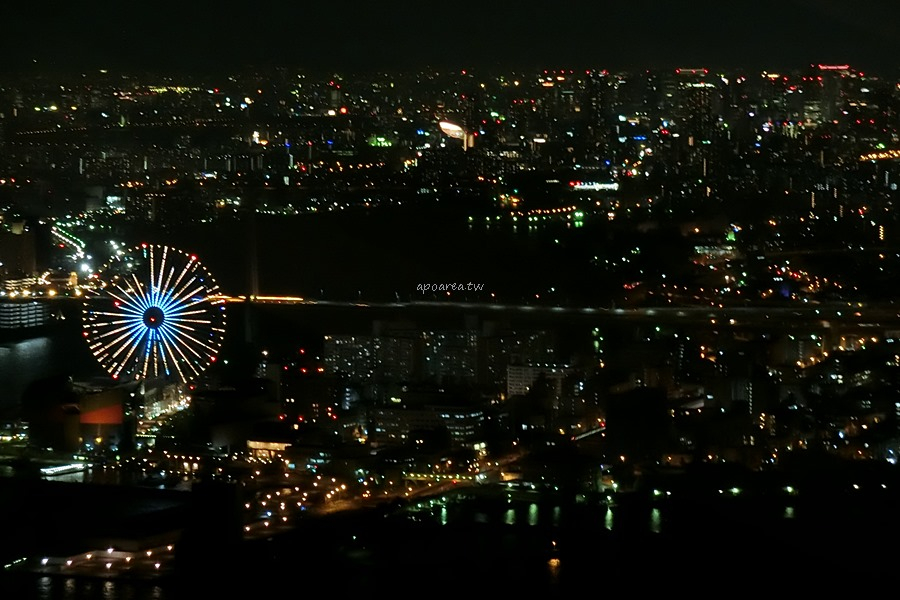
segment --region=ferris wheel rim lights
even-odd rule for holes
[[[216,360],[224,335],[225,320],[224,301],[213,278],[195,255],[164,245],[144,243],[131,248],[107,262],[100,271],[101,287],[92,298],[86,299],[84,309],[84,335],[96,359],[114,379],[162,377],[184,383],[196,378]],[[111,304],[107,311],[98,307],[97,300]],[[137,262],[137,270],[127,271],[127,262]],[[126,271],[116,272],[117,267]]]

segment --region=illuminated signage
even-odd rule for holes
[[[446,121],[441,121],[439,124],[440,130],[448,136],[455,139],[465,139],[466,135],[463,128],[453,123]]]
[[[578,181],[573,181],[569,183],[571,188],[577,190],[606,191],[617,191],[619,188],[619,184],[614,182],[612,183],[588,182]]]

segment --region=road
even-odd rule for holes
[[[335,301],[289,296],[215,296],[227,303],[241,303],[363,310],[413,310],[430,311],[461,310],[469,312],[501,313],[539,318],[587,318],[593,321],[604,320],[646,321],[661,324],[706,324],[716,327],[754,327],[767,326],[808,327],[812,325],[819,327],[843,326],[900,328],[900,304],[888,303],[874,303],[834,302],[820,303],[799,301],[789,304],[734,304],[622,308],[549,306],[455,301],[368,302]],[[68,300],[82,302],[82,298],[57,297],[53,298],[32,298],[32,300],[54,302]]]

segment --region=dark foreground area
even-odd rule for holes
[[[327,590],[339,597],[380,594],[404,596],[416,594],[484,597],[528,592],[529,597],[569,597],[580,594],[699,592],[723,593],[727,590],[823,589],[837,579],[878,581],[892,572],[897,555],[886,549],[900,531],[900,519],[896,512],[900,491],[871,483],[863,487],[795,495],[765,497],[735,492],[660,494],[619,494],[610,507],[600,498],[568,498],[556,493],[508,492],[504,489],[469,490],[403,507],[385,507],[310,519],[291,532],[256,541],[232,544],[212,531],[208,540],[187,527],[173,573],[152,581],[106,580],[5,573],[3,598],[254,598],[285,591],[297,596]]]

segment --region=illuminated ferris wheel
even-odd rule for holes
[[[84,335],[98,361],[114,378],[131,380],[158,377],[181,383],[195,379],[215,360],[223,339],[225,324],[225,306],[214,280],[195,256],[166,246],[142,244],[115,257],[100,270],[97,292],[86,300],[84,311]]]

